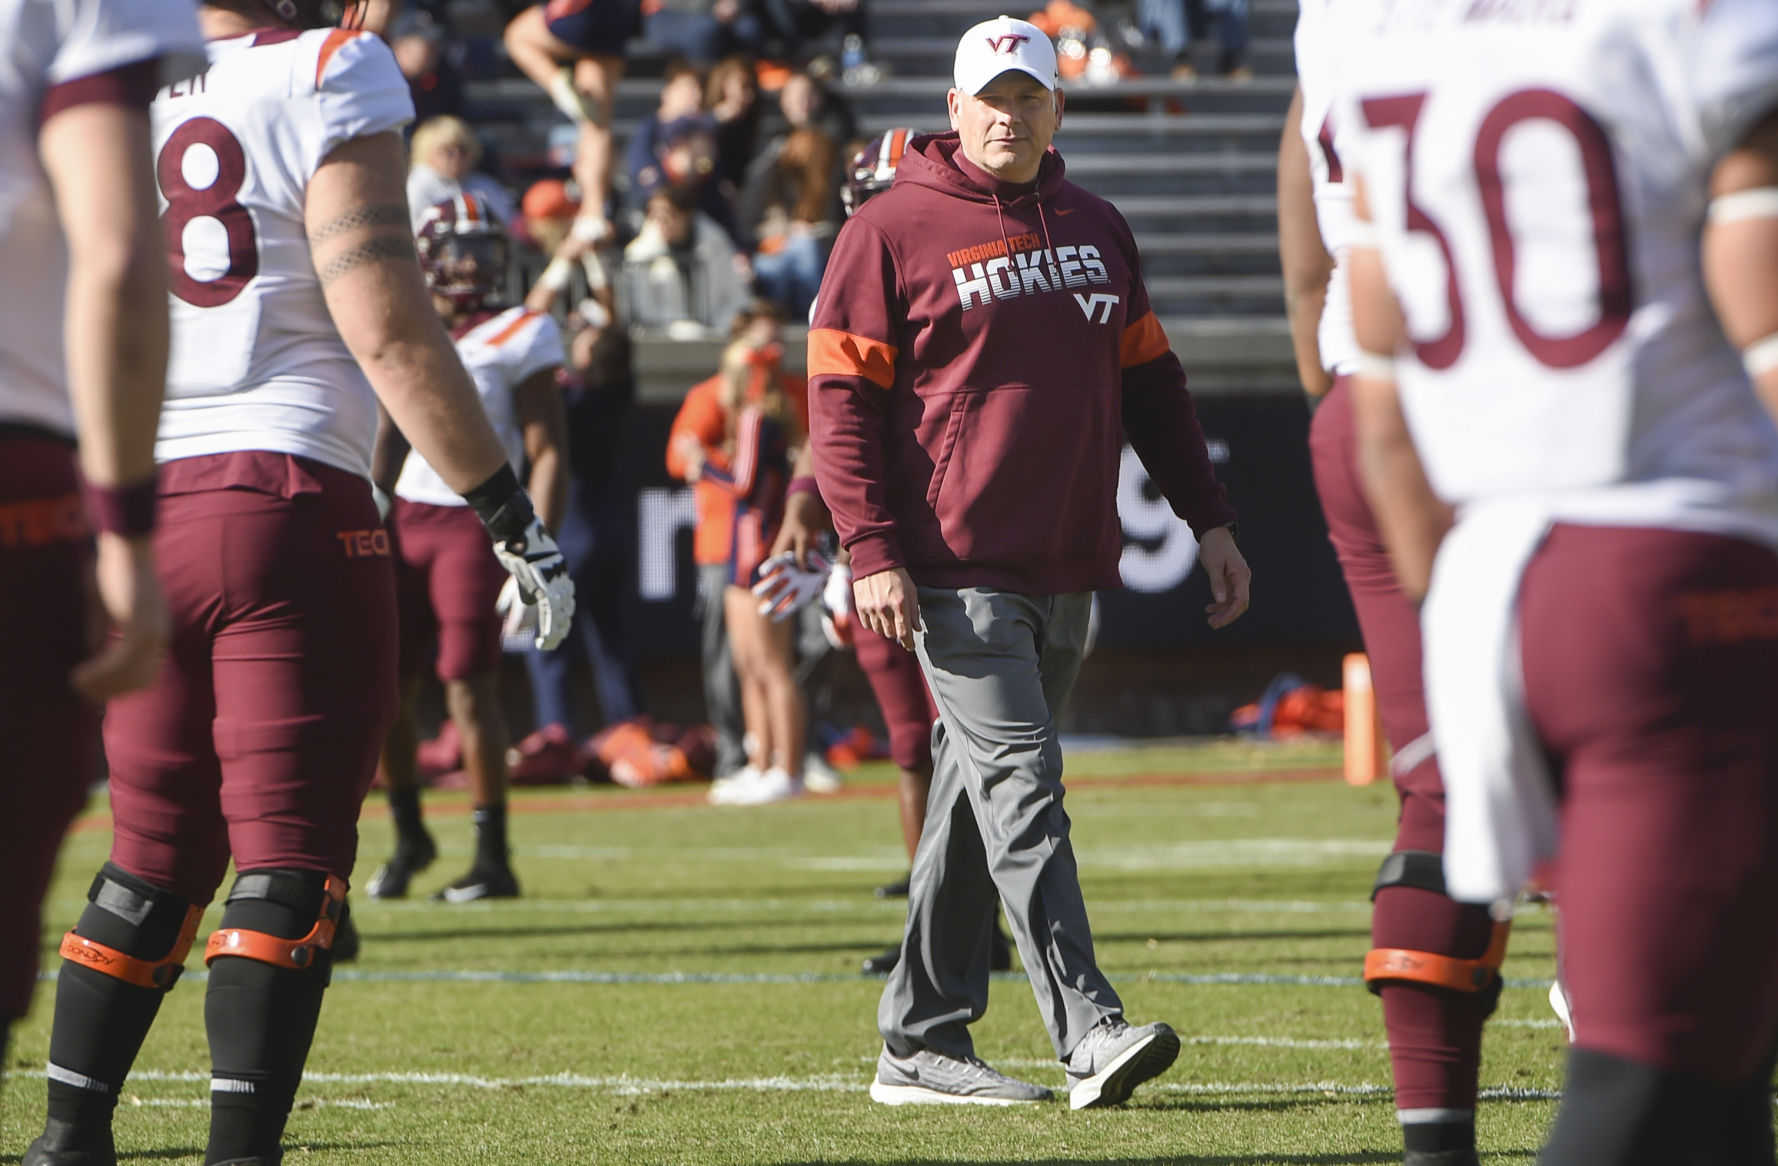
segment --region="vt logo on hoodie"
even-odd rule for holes
[[[1061,155],[1048,151],[1033,184],[1006,184],[969,163],[955,132],[910,140],[889,190],[865,202],[838,232],[808,336],[811,436],[817,478],[858,578],[903,565],[921,587],[993,587],[1041,595],[1119,586],[1122,543],[1116,504],[1125,434],[1172,508],[1200,532],[1234,518],[1210,465],[1185,376],[1149,303],[1129,226],[1111,204],[1066,180]]]
[[[1096,245],[1058,246],[1052,251],[1043,246],[1043,241],[1036,233],[1024,233],[948,252],[947,258],[963,311],[1015,297],[1111,283],[1110,277]],[[1075,294],[1090,322],[1105,303],[1100,322],[1110,322],[1110,307],[1119,302],[1118,297],[1101,294],[1088,297]]]

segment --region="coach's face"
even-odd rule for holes
[[[1041,160],[1062,120],[1063,93],[1050,90],[1028,73],[1011,69],[999,75],[974,96],[952,87],[947,96],[951,127],[959,133],[964,154],[975,165],[998,178],[1015,183],[1028,183],[1036,179]]]

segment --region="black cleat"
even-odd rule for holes
[[[1479,1162],[1477,1151],[1472,1148],[1434,1151],[1418,1150],[1407,1150],[1404,1159],[1404,1166],[1478,1166]]]
[[[354,962],[359,955],[361,948],[361,938],[348,907],[343,914],[336,929],[331,949],[333,962],[338,963]]]
[[[1009,939],[997,924],[991,940],[990,971],[1009,971],[1012,967],[1012,947]],[[893,947],[877,955],[868,957],[861,962],[861,970],[865,975],[888,976],[899,963],[900,947]]]
[[[437,856],[436,846],[430,834],[423,830],[413,838],[400,838],[394,855],[377,870],[366,884],[365,895],[372,900],[389,900],[405,898],[408,893],[412,877],[428,868]]]
[[[896,946],[878,954],[865,958],[861,963],[862,974],[873,976],[888,976],[899,963],[900,947]]]
[[[458,904],[498,898],[517,898],[520,894],[519,886],[510,866],[484,867],[478,864],[464,876],[431,896],[432,901]]]
[[[879,886],[875,889],[874,894],[877,899],[907,898],[909,891],[909,877],[904,877],[898,881]]]
[[[98,1134],[83,1134],[72,1124],[49,1117],[43,1134],[30,1145],[23,1158],[20,1166],[117,1166],[117,1159],[109,1127]]]

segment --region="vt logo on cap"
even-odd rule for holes
[[[1003,15],[976,25],[963,34],[956,51],[954,74],[956,88],[973,97],[1003,72],[1015,70],[1028,74],[1053,91],[1058,83],[1057,59],[1053,44],[1046,34],[1028,22]]]

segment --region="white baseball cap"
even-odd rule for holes
[[[971,96],[976,95],[998,76],[1009,70],[1018,70],[1035,78],[1048,89],[1054,90],[1058,83],[1058,65],[1054,47],[1048,35],[1029,22],[1003,15],[976,25],[963,34],[956,51],[954,73],[955,87]]]

